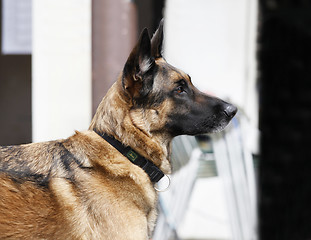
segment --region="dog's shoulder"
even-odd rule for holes
[[[139,167],[133,164],[124,156],[116,149],[100,136],[96,132],[88,130],[90,131],[78,132],[74,135],[64,142],[64,146],[77,158],[83,160],[83,163],[91,167],[97,168],[97,167],[105,169],[106,173],[107,173],[115,177],[129,177],[133,179],[137,183],[141,184],[141,181],[148,182],[149,177],[146,177],[146,173]]]

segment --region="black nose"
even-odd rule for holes
[[[225,107],[224,112],[224,113],[229,119],[230,117],[230,119],[234,117],[237,111],[237,108],[233,105],[229,104]]]

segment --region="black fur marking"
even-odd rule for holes
[[[28,157],[23,154],[24,150],[22,146],[10,146],[0,147],[1,151],[0,152],[0,161],[0,175],[5,174],[13,181],[17,184],[21,184],[27,182],[31,182],[36,184],[42,187],[48,187],[49,181],[53,174],[58,173],[58,168],[63,167],[65,174],[61,176],[71,180],[75,179],[74,178],[74,169],[78,167],[81,168],[85,168],[79,160],[73,156],[73,154],[65,148],[65,146],[61,143],[57,142],[46,149],[46,151],[53,155],[54,162],[52,163],[50,168],[47,174],[42,172],[38,169],[33,168],[29,162],[25,161],[25,157]]]
[[[24,153],[24,146],[2,146],[0,149],[0,175],[6,174],[13,182],[17,184],[21,184],[25,182],[31,182],[36,184],[42,187],[47,187],[49,179],[49,176],[39,173],[32,169],[24,159],[25,158]]]
[[[1,146],[0,149],[0,169],[3,170],[8,170],[14,168],[14,170],[19,170],[21,171],[26,168],[27,171],[27,165],[22,156],[23,150],[24,149],[20,146]],[[1,158],[5,158],[5,160],[3,159]]]
[[[82,162],[73,155],[61,142],[60,144],[61,149],[62,147],[61,155],[61,159],[65,167],[65,168],[69,170],[72,166],[71,167],[72,163],[74,163],[80,168],[89,168],[84,166],[83,166]]]
[[[9,176],[8,177],[15,183],[18,184],[22,184],[26,182],[31,182],[38,185],[38,186],[46,188],[47,187],[48,187],[49,180],[49,176],[48,176],[41,174],[37,174],[32,172],[22,171],[24,172],[11,170],[6,171],[0,170],[0,174],[4,174]]]

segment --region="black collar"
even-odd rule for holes
[[[111,145],[115,148],[122,154],[126,157],[134,164],[140,167],[148,174],[151,181],[155,183],[159,181],[164,175],[164,174],[154,163],[140,155],[131,148],[129,146],[125,146],[120,142],[114,138],[104,133],[100,133],[96,131],[95,132],[108,142]]]

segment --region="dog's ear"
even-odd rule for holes
[[[147,73],[154,65],[154,59],[151,55],[151,43],[147,28],[145,28],[141,34],[137,44],[133,49],[128,58],[123,70],[123,76],[122,81],[124,89],[130,94],[132,98],[137,98],[141,95],[143,86],[143,81]]]
[[[163,27],[164,21],[163,18],[160,22],[158,29],[156,31],[153,36],[151,40],[151,53],[152,55],[155,59],[158,58],[162,57],[162,52],[163,34]]]

